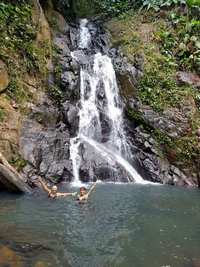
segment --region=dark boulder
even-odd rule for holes
[[[63,120],[64,122],[68,127],[71,136],[75,136],[78,130],[79,118],[79,109],[68,101],[65,101],[62,105]]]

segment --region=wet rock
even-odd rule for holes
[[[133,85],[132,88],[134,88],[134,85],[138,83],[137,82],[138,79],[141,75],[141,71],[128,61],[128,59],[121,54],[120,51],[115,48],[113,48],[109,50],[109,55],[112,59],[114,67],[116,71],[120,76],[124,76],[125,75]],[[123,84],[121,84],[122,90],[123,92]]]
[[[40,124],[46,127],[55,127],[60,115],[57,107],[53,106],[54,105],[50,102],[51,103],[44,103],[43,105],[37,106],[33,106],[32,108],[32,112],[30,116],[30,119],[32,119],[36,121]]]
[[[75,50],[73,53],[73,58],[77,63],[77,59],[80,65],[84,65],[88,63],[88,56],[81,50]]]
[[[69,26],[62,15],[58,12],[54,10],[49,10],[51,11],[46,13],[51,21],[52,17],[54,18],[56,26],[55,27],[54,31],[59,32],[63,34],[67,34],[69,32],[70,28]]]
[[[71,163],[69,159],[69,141],[70,137],[69,132],[65,124],[62,123],[56,124],[56,119],[52,121],[52,120],[44,122],[42,120],[38,122],[37,116],[36,118],[34,114],[31,114],[29,118],[24,121],[21,132],[20,145],[20,149],[23,156],[29,163],[33,168],[42,175],[50,179],[59,180],[65,175],[65,180],[71,180]],[[55,109],[49,109],[49,113],[48,115],[51,119],[54,115],[56,117],[54,113]],[[34,170],[32,173],[30,169],[24,169],[29,176],[30,177],[34,176]],[[41,107],[40,110],[41,114],[45,119],[46,110]],[[66,174],[66,169],[68,171]]]
[[[186,72],[180,71],[178,72],[177,73],[177,80],[181,83],[185,84],[192,85],[195,87],[200,87],[200,79],[199,75],[195,74],[196,73]]]
[[[78,31],[77,27],[73,26],[75,27],[70,27],[70,36],[69,34],[71,45],[73,48],[77,47],[78,40],[77,42]]]
[[[200,127],[196,132],[197,136],[200,137]]]
[[[171,164],[164,155],[162,151],[159,147],[157,143],[150,134],[144,132],[143,127],[136,127],[134,131],[134,136],[133,141],[137,148],[134,154],[135,154],[140,166],[139,170],[143,168],[144,174],[148,180],[161,183],[166,184],[184,186],[195,186],[194,178],[189,175],[187,175],[177,167]]]
[[[68,45],[69,39],[68,40],[67,36],[63,35],[59,36],[56,36],[54,39],[54,43],[58,50],[58,53],[63,55],[67,55],[70,56],[70,52],[71,53]]]
[[[104,157],[94,149],[88,145],[85,144],[80,146],[80,153],[82,156],[82,160],[80,164],[80,171],[79,173],[81,181],[85,182],[89,182],[91,178],[91,176],[93,181],[98,180],[110,181],[117,182],[128,182],[129,176],[129,174],[119,165],[115,162]]]
[[[70,133],[73,137],[75,135],[78,129],[79,119],[79,111],[77,107],[73,105],[68,101],[66,101],[62,104],[63,110],[63,117],[64,123],[68,125],[69,127]]]
[[[142,105],[138,108],[138,105],[136,108],[140,111],[145,122],[152,127],[156,129],[159,129],[164,132],[169,136],[173,138],[176,138],[182,136],[187,132],[190,127],[190,117],[195,113],[196,109],[196,107],[194,107],[192,103],[188,104],[184,107],[181,110],[177,108],[169,108],[162,113],[155,112],[152,108],[148,106]]]
[[[5,64],[1,59],[0,62],[0,93],[2,93],[7,87],[9,83],[9,78],[6,65]]]
[[[77,79],[76,77],[72,71],[66,71],[67,72],[63,72],[61,75],[61,81],[62,85],[68,89],[68,90],[72,91],[76,88],[77,84]]]

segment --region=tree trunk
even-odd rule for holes
[[[14,192],[22,192],[26,193],[27,192],[31,192],[31,190],[24,180],[22,176],[8,163],[4,156],[0,153],[0,183],[6,190]]]

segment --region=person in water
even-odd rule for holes
[[[79,193],[77,197],[77,201],[79,201],[79,203],[83,203],[87,202],[89,196],[93,190],[94,190],[97,183],[96,181],[90,188],[87,192],[87,189],[84,187],[80,187]]]
[[[48,193],[48,197],[54,199],[60,197],[74,196],[78,193],[77,192],[69,193],[62,193],[58,192],[58,189],[56,185],[55,187],[55,185],[50,188],[47,186],[41,178],[39,178],[39,181],[42,186],[45,192],[46,191]]]

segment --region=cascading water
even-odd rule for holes
[[[83,49],[88,47],[89,42],[91,38],[88,28],[86,26],[88,21],[86,20],[88,19],[82,19],[80,25],[80,35],[79,44],[79,48]]]
[[[143,179],[130,164],[127,160],[129,157],[129,147],[124,130],[123,115],[123,106],[120,98],[114,69],[111,60],[107,55],[102,55],[99,51],[98,53],[90,55],[86,63],[81,65],[80,74],[80,99],[79,122],[79,127],[77,136],[71,139],[70,153],[73,166],[74,180],[75,185],[80,183],[79,174],[79,169],[81,164],[82,158],[80,146],[84,144],[84,145],[92,147],[95,151],[101,157],[109,163],[111,169],[118,165],[126,171],[127,177],[127,181],[134,181],[140,183],[144,183]],[[91,36],[87,27],[87,20],[83,19],[80,24],[80,37],[78,45],[78,49],[89,49],[89,45],[91,42]],[[73,57],[80,63],[78,58],[74,52]]]

